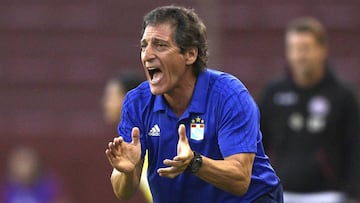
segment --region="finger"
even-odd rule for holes
[[[116,151],[117,150],[114,142],[109,142],[108,144],[108,148],[112,151]]]
[[[140,131],[138,127],[134,127],[132,130],[132,144],[137,145],[140,143]]]
[[[166,174],[175,173],[177,171],[175,167],[167,167],[163,168],[159,168],[157,172],[162,174]]]
[[[168,167],[166,168],[159,168],[157,172],[158,172],[159,176],[164,177],[173,178],[179,175],[182,171],[178,170],[174,167]]]
[[[114,144],[117,149],[121,144],[123,141],[124,141],[122,136],[118,136],[120,137],[115,137],[113,141]]]
[[[172,174],[159,173],[159,176],[162,177],[171,178],[172,179],[178,176],[180,174],[178,173],[170,173]]]
[[[186,129],[184,124],[180,124],[182,125],[179,125],[178,131],[179,135],[179,141],[184,142],[188,142],[186,134]]]
[[[113,156],[109,149],[107,149],[106,148],[105,153],[108,158],[111,156]]]
[[[184,167],[185,165],[186,164],[182,161],[178,161],[167,159],[166,158],[163,162],[165,165],[173,167]]]
[[[185,162],[189,159],[188,158],[187,156],[183,156],[177,155],[179,156],[176,156],[172,159],[175,161],[179,161],[184,163]]]
[[[121,147],[117,146],[112,142],[109,142],[108,147],[111,154],[115,157],[121,155],[121,151],[120,152],[119,148],[121,149]]]
[[[113,155],[109,149],[108,148],[105,152],[107,158],[110,164],[113,165],[113,160],[114,156]]]

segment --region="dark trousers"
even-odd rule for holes
[[[280,184],[266,194],[260,197],[252,203],[283,203],[283,188],[281,182]]]

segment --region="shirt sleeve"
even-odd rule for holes
[[[257,106],[247,90],[243,89],[241,92],[237,92],[224,99],[224,104],[222,108],[221,113],[219,124],[218,137],[218,141],[220,149],[224,157],[240,153],[257,153],[257,141],[260,137],[259,122],[259,114]]]
[[[141,158],[143,159],[145,155],[146,148],[146,144],[144,136],[144,128],[140,118],[142,113],[138,110],[141,108],[136,108],[137,102],[136,102],[127,94],[124,100],[121,117],[120,120],[118,127],[118,134],[123,137],[124,141],[128,142],[128,143],[132,142],[132,138],[131,134],[132,132],[132,128],[137,127],[139,128],[140,132],[141,154]]]

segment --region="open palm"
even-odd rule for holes
[[[140,137],[140,133],[139,129],[136,127],[132,129],[132,142],[130,143],[125,142],[121,136],[116,138],[114,138],[113,142],[109,142],[107,151],[106,152],[107,157],[110,163],[113,167],[114,168],[121,172],[128,173],[133,171],[138,163],[140,162],[141,150]]]

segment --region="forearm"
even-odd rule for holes
[[[139,169],[135,169],[133,172],[127,173],[122,173],[115,169],[114,168],[111,177],[111,182],[113,189],[114,192],[117,198],[124,200],[131,198],[138,188],[139,186],[140,180],[140,176],[137,170]]]
[[[250,184],[252,167],[252,161],[250,164],[234,159],[217,160],[213,160],[209,158],[203,156],[203,163],[199,171],[195,175],[207,182],[217,187],[218,188],[236,195],[242,195],[246,193]]]

